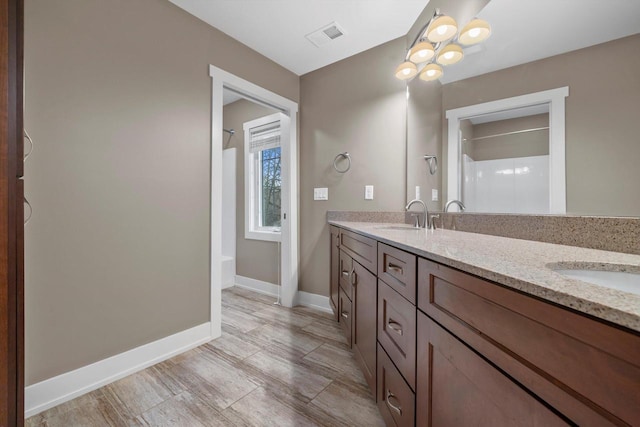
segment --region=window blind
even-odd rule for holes
[[[270,123],[250,129],[250,138],[249,149],[250,153],[255,153],[269,149],[275,148],[280,146],[281,135],[280,130],[280,122],[278,121]]]

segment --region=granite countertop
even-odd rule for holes
[[[334,221],[330,219],[329,223],[411,252],[423,257],[570,308],[633,330],[640,333],[640,295],[607,288],[593,284],[567,278],[552,270],[548,265],[559,265],[564,268],[584,268],[596,263],[604,270],[640,272],[640,255],[628,254],[480,234],[449,230],[401,229],[402,225],[397,223],[381,223]]]

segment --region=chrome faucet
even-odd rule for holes
[[[453,204],[457,204],[459,207],[461,212],[464,212],[466,208],[464,204],[459,200],[449,200],[446,204],[444,210],[445,213],[448,212],[449,207]]]
[[[423,208],[424,220],[422,227],[422,228],[426,228],[426,227],[428,220],[428,210],[426,205],[422,200],[418,199],[413,199],[415,200],[411,200],[406,206],[404,210],[408,212],[412,205],[416,203],[417,203],[421,204]],[[421,227],[420,226],[419,217],[416,213],[415,217],[416,219],[414,226],[417,228]]]

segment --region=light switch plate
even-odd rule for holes
[[[314,200],[328,200],[328,188],[314,188]]]
[[[421,194],[420,193],[420,186],[415,186],[415,199],[420,199]]]
[[[365,200],[373,200],[374,198],[374,186],[372,185],[365,185],[365,197],[364,195]]]
[[[432,189],[432,201],[438,201],[438,190],[436,189]]]

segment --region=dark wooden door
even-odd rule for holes
[[[416,398],[417,425],[437,427],[478,426],[550,426],[569,425],[545,405],[425,315],[419,312],[418,317],[417,389]]]
[[[338,309],[339,291],[340,264],[339,243],[339,228],[331,226],[330,259],[330,304],[336,319],[338,322],[340,318]]]
[[[355,356],[368,383],[374,397],[376,394],[376,339],[377,297],[377,280],[374,275],[359,264],[355,260],[353,263],[353,272],[351,277],[353,292],[353,324],[352,339]]]
[[[23,232],[22,203],[23,186],[22,179],[22,136],[23,132],[22,115],[22,92],[23,59],[22,50],[23,5],[21,0],[0,0],[0,189],[0,426],[22,426],[24,422],[23,391],[23,286],[22,282],[23,272],[22,262]]]

